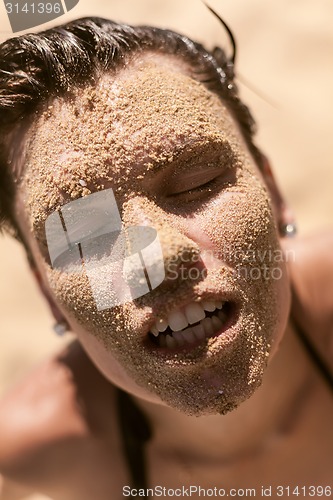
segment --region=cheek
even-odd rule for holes
[[[83,332],[87,333],[98,340],[108,351],[113,350],[118,351],[121,347],[126,348],[126,345],[137,346],[140,342],[140,336],[132,334],[139,330],[142,325],[147,319],[148,312],[145,308],[139,309],[131,302],[103,310],[99,310],[97,306],[96,299],[93,295],[91,284],[85,272],[68,274],[51,268],[47,266],[46,273],[46,277],[51,291],[57,302],[61,307],[73,331],[79,334]]]
[[[279,249],[279,245],[277,233],[269,197],[265,189],[257,178],[247,174],[239,181],[235,187],[220,196],[203,216],[201,224],[213,245],[217,257],[232,268],[242,265],[261,263],[269,264],[270,255]]]
[[[118,331],[123,331],[125,327],[124,314],[120,307],[106,310],[106,312],[98,310],[87,275],[83,272],[73,273],[67,273],[47,267],[46,277],[52,293],[56,299],[57,303],[61,305],[72,328],[76,332],[82,327],[89,330],[90,333],[98,332],[102,335],[108,334],[112,341],[115,337]],[[112,324],[112,337],[110,334]]]
[[[92,295],[87,276],[83,273],[66,273],[47,266],[46,271],[46,275],[49,286],[56,299],[66,311],[70,315],[76,317],[80,317],[85,320],[89,317],[93,317],[97,310],[94,299]]]
[[[244,300],[249,306],[249,313],[253,314],[263,326],[263,330],[269,331],[267,338],[277,344],[286,325],[288,315],[289,293],[289,283],[283,253],[279,243],[278,235],[269,197],[267,191],[258,179],[247,174],[234,188],[227,193],[223,193],[200,218],[199,223],[203,232],[209,237],[214,255],[219,262],[228,266],[231,278],[235,285],[241,292]],[[271,318],[271,324],[268,324],[267,318]]]

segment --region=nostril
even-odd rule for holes
[[[197,282],[201,281],[207,277],[207,269],[199,254],[185,255],[187,254],[181,254],[176,258],[165,261],[165,282],[175,282],[175,283],[187,281],[193,282],[197,283]]]

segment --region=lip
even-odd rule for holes
[[[222,336],[224,336],[227,343],[237,335],[235,326],[239,319],[241,308],[241,299],[238,293],[225,291],[215,292],[204,291],[197,293],[191,290],[185,300],[177,300],[176,296],[166,307],[165,299],[161,298],[152,305],[153,312],[147,320],[142,328],[143,346],[153,354],[174,359],[176,355],[188,355],[200,351],[208,342],[212,343]],[[184,308],[193,301],[195,302],[212,301],[221,301],[229,304],[228,317],[226,322],[221,329],[211,336],[190,344],[186,344],[173,349],[160,347],[155,345],[150,337],[150,330],[155,323],[157,317],[166,318],[171,311]],[[160,311],[163,310],[163,314],[159,313],[154,313],[154,311]],[[226,335],[227,331],[229,335]]]

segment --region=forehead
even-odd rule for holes
[[[239,139],[237,130],[231,116],[218,97],[188,75],[185,68],[172,59],[151,56],[136,62],[115,75],[104,75],[95,86],[82,89],[66,100],[56,99],[40,117],[30,137],[27,160],[23,182],[35,203],[29,203],[32,213],[36,205],[54,209],[60,204],[90,193],[90,189],[96,190],[111,187],[142,174],[142,169],[153,169],[164,163],[170,162],[184,150],[226,141],[235,144]]]

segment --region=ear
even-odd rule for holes
[[[268,158],[262,154],[262,163],[261,172],[270,194],[273,203],[273,207],[277,222],[280,235],[283,237],[291,235],[291,230],[287,229],[292,227],[294,232],[296,227],[294,215],[292,211],[288,205],[283,197],[273,174]]]
[[[62,313],[56,304],[44,282],[40,272],[34,264],[30,262],[30,267],[33,274],[37,283],[39,288],[47,302],[55,320],[57,324],[68,324]]]

